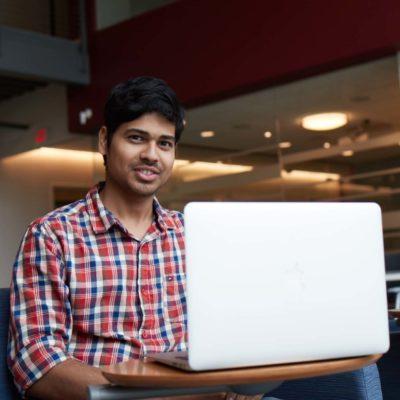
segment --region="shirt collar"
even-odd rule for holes
[[[172,217],[170,212],[161,206],[157,198],[155,197],[153,201],[153,208],[154,214],[158,223],[163,230],[173,229],[177,229],[178,228],[173,218]]]
[[[96,185],[87,193],[86,198],[87,209],[90,217],[90,220],[94,233],[103,233],[109,230],[111,226],[118,224],[122,225],[112,212],[107,209],[102,202],[99,193],[104,186],[104,181]],[[153,209],[156,221],[162,230],[175,229],[179,229],[169,211],[162,207],[156,197],[153,202]]]
[[[87,209],[90,217],[90,221],[92,225],[93,230],[96,234],[106,232],[112,226],[118,222],[116,218],[103,204],[100,197],[99,192],[104,187],[104,182],[100,182],[100,183],[96,185],[87,193],[86,198]]]

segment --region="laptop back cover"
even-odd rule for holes
[[[229,368],[347,357],[385,352],[389,345],[383,242],[380,207],[373,203],[204,203],[189,203],[185,209],[185,239],[186,243],[189,361],[192,368],[198,370]]]

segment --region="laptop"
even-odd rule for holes
[[[381,211],[376,203],[331,203],[193,202],[184,207],[187,287],[188,352],[148,354],[150,358],[184,369],[198,371],[301,362],[385,353],[389,347],[389,337]]]

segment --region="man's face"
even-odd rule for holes
[[[106,134],[106,129],[102,128],[99,135],[99,149],[100,153],[107,156],[107,181],[112,181],[128,193],[143,197],[153,196],[159,188],[165,184],[171,175],[175,156],[175,125],[157,113],[148,113],[132,121],[121,124],[115,132],[109,145],[107,145]]]

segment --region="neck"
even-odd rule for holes
[[[103,189],[100,193],[100,197],[105,207],[111,211],[116,217],[127,225],[144,223],[151,221],[153,217],[153,196],[139,196],[135,194],[129,193],[125,190],[111,181],[107,181]]]

